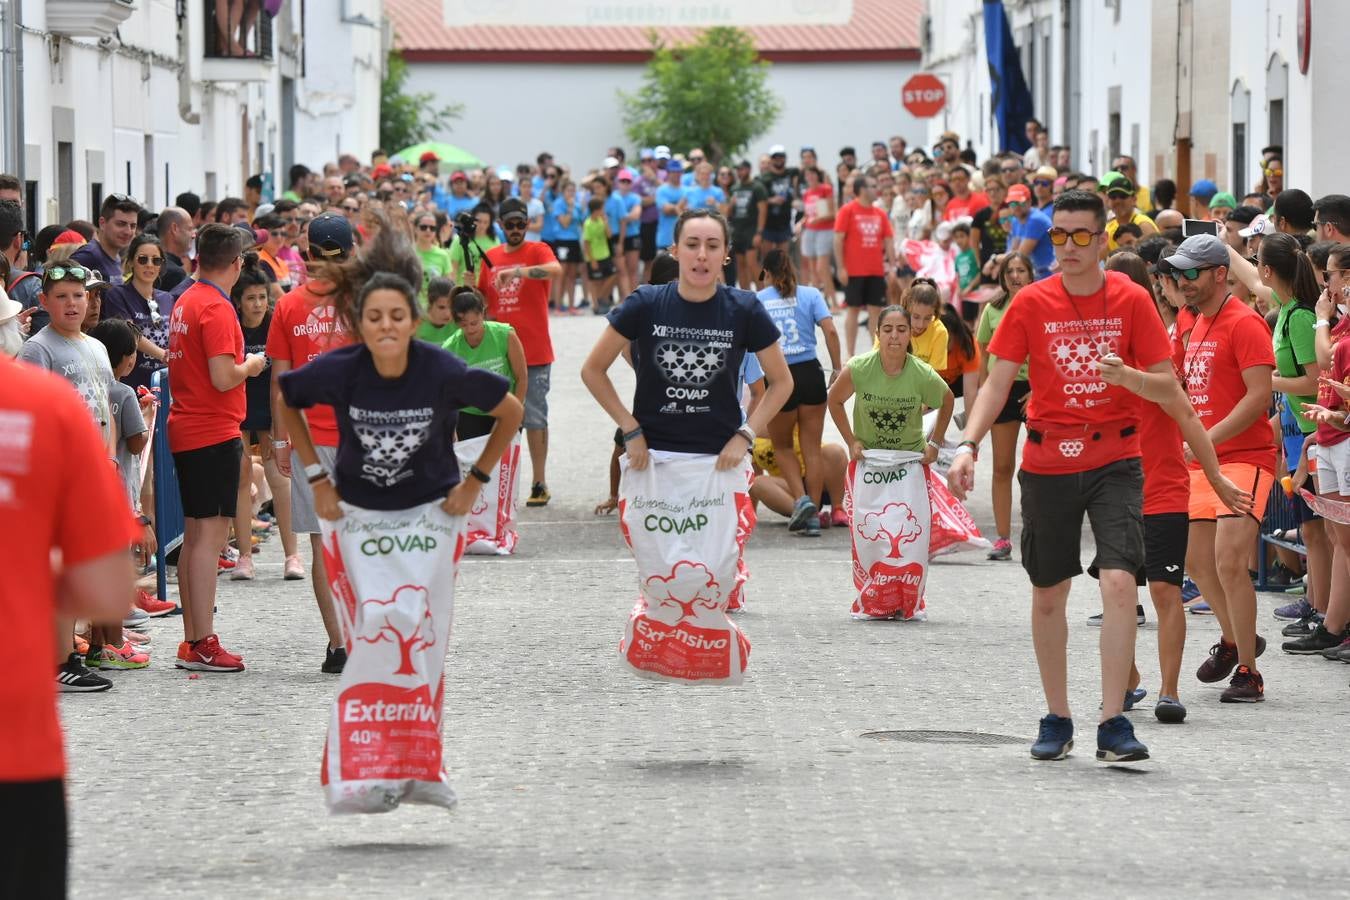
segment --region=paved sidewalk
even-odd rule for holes
[[[750,545],[750,609],[739,621],[754,646],[745,685],[737,689],[644,683],[621,670],[615,650],[636,590],[635,569],[613,521],[590,512],[604,496],[613,429],[575,376],[602,323],[588,317],[554,321],[552,505],[526,511],[518,556],[464,562],[447,670],[445,753],[459,809],[402,808],[385,816],[332,817],[317,785],[320,753],[337,678],[319,674],[324,640],[307,582],[283,582],[279,541],[265,543],[254,583],[221,582],[219,629],[229,647],[246,655],[247,673],[192,678],[170,666],[181,633],[176,619],[153,626],[155,659],[149,670],[116,674],[112,693],[63,700],[69,743],[73,897],[105,896],[112,888],[143,900],[205,894],[248,898],[613,896],[1204,897],[1350,894],[1336,860],[1350,792],[1340,774],[1350,667],[1280,654],[1276,596],[1261,596],[1260,628],[1272,644],[1263,662],[1269,700],[1258,706],[1220,706],[1220,689],[1182,676],[1188,723],[1163,727],[1151,717],[1156,690],[1156,629],[1142,628],[1137,649],[1149,697],[1132,717],[1155,760],[1132,768],[1104,768],[1093,760],[1098,687],[1095,583],[1080,579],[1070,601],[1071,690],[1078,723],[1078,750],[1064,763],[1033,763],[1026,751],[1043,708],[1030,640],[1027,584],[1019,566],[968,554],[936,562],[929,581],[929,623],[852,623],[847,533],[833,528],[816,541],[789,535],[782,520],[766,513]],[[972,732],[1017,740],[993,745],[876,740],[863,734],[887,730]],[[1213,618],[1190,616],[1185,673],[1197,667],[1219,632]],[[987,459],[972,513],[989,524]]]

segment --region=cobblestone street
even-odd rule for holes
[[[831,528],[817,541],[789,535],[782,519],[765,512],[749,547],[749,610],[738,620],[753,646],[746,682],[740,688],[688,687],[644,682],[623,671],[615,651],[636,590],[635,568],[613,519],[591,514],[604,495],[613,428],[576,375],[602,323],[591,317],[555,320],[549,507],[521,512],[521,542],[512,558],[468,558],[463,565],[446,674],[445,758],[460,804],[454,812],[409,805],[385,816],[329,816],[318,784],[320,753],[337,678],[321,674],[323,634],[307,581],[283,582],[279,540],[264,543],[256,582],[220,581],[218,629],[248,663],[245,674],[191,677],[171,665],[181,625],[173,618],[152,626],[154,659],[147,671],[117,673],[113,692],[63,698],[71,771],[72,897],[104,896],[113,879],[144,900],[202,893],[255,898],[355,897],[710,896],[1103,897],[1345,895],[1345,878],[1321,840],[1341,832],[1350,789],[1321,764],[1335,764],[1350,718],[1347,666],[1281,654],[1276,595],[1261,595],[1258,628],[1272,644],[1262,661],[1268,700],[1261,705],[1219,705],[1221,685],[1201,685],[1192,674],[1219,633],[1214,619],[1190,615],[1182,688],[1187,724],[1163,727],[1151,715],[1157,687],[1155,616],[1139,633],[1138,658],[1149,696],[1131,716],[1154,759],[1130,768],[1107,768],[1093,761],[1098,684],[1095,582],[1079,579],[1070,602],[1070,675],[1078,732],[1074,755],[1060,763],[1034,763],[1026,752],[1044,706],[1030,640],[1028,586],[1019,564],[986,562],[982,551],[941,559],[930,569],[927,624],[853,623],[848,533]],[[986,742],[876,740],[868,732],[932,730],[993,736]],[[991,524],[986,459],[971,511],[984,528]],[[631,374],[615,369],[622,395],[630,395]]]

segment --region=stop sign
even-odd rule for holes
[[[917,118],[926,118],[934,116],[945,107],[946,89],[942,82],[931,74],[922,73],[913,76],[902,87],[901,95],[904,108]]]

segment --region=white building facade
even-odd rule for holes
[[[1006,0],[1005,7],[1035,101],[1036,116],[1048,126],[1052,143],[1071,146],[1073,168],[1101,175],[1122,152],[1136,158],[1142,182],[1170,177],[1184,186],[1205,177],[1240,197],[1258,182],[1262,147],[1284,146],[1285,185],[1303,188],[1314,196],[1350,190],[1342,173],[1341,148],[1350,126],[1339,112],[1336,70],[1341,44],[1350,32],[1350,3],[1297,0]],[[929,140],[949,128],[970,139],[981,157],[998,150],[989,109],[990,90],[980,0],[928,0],[923,64],[948,84],[949,110],[929,123]]]
[[[273,18],[262,12],[250,38],[249,57],[221,58],[216,51],[212,0],[0,0],[5,65],[0,65],[0,97],[4,97],[4,171],[18,174],[25,185],[30,217],[36,225],[96,216],[98,199],[112,192],[126,192],[154,210],[170,204],[178,193],[191,190],[208,200],[240,195],[249,175],[270,175],[276,194],[285,189],[285,170],[295,161],[317,169],[343,152],[365,155],[378,143],[380,85],[388,33],[383,24],[383,0],[284,1]]]

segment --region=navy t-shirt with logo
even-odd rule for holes
[[[410,343],[407,368],[401,377],[389,379],[380,376],[364,343],[329,350],[296,369],[280,374],[280,389],[288,405],[301,410],[320,403],[334,407],[339,435],[336,463],[336,488],[341,499],[363,509],[404,510],[441,498],[460,480],[458,463],[452,447],[459,409],[471,407],[488,410],[496,408],[508,391],[507,379],[485,370],[469,368],[462,360],[432,345],[415,340]]]
[[[774,344],[780,336],[777,327],[754,293],[719,285],[714,296],[705,302],[690,302],[680,297],[677,282],[659,286],[643,285],[607,315],[610,325],[633,344],[636,384],[633,411],[650,449],[718,454],[742,423],[739,374],[746,351],[756,353]]]

